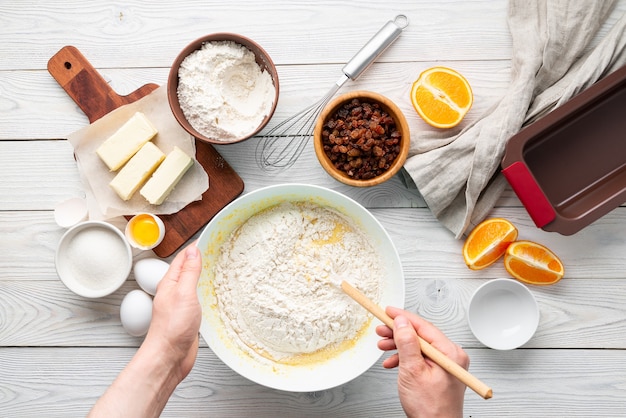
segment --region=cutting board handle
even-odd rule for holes
[[[75,46],[65,46],[54,55],[48,62],[48,71],[83,111],[92,123],[113,110],[119,107],[133,102],[148,94],[157,88],[158,84],[147,84],[125,96],[118,95],[109,85],[106,81],[88,61]]]

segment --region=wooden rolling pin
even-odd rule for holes
[[[422,353],[440,366],[449,373],[457,378],[467,386],[485,399],[490,399],[493,395],[492,389],[485,384],[422,338],[418,336]],[[340,283],[343,291],[376,317],[393,330],[393,319],[387,315],[381,307],[374,303],[362,293],[344,280]]]

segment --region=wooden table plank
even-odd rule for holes
[[[141,339],[129,337],[122,328],[119,319],[119,307],[124,294],[138,287],[132,277],[123,287],[112,295],[96,300],[85,299],[70,293],[60,281],[14,280],[3,280],[0,290],[0,317],[12,319],[4,322],[0,330],[0,346],[37,346],[92,347],[139,346]],[[626,312],[623,308],[623,302],[626,298],[626,291],[618,279],[572,279],[566,278],[557,286],[548,288],[532,287],[531,291],[537,299],[540,310],[540,321],[538,331],[525,348],[576,348],[621,349],[626,346]],[[429,320],[446,332],[452,339],[466,347],[483,347],[470,332],[465,315],[471,294],[487,280],[429,277],[417,277],[407,274],[406,279],[406,308]]]
[[[0,70],[19,68],[28,69],[45,69],[45,60],[64,45],[75,45],[91,58],[95,67],[158,67],[169,66],[179,51],[190,41],[208,33],[219,32],[237,32],[256,40],[266,48],[277,64],[347,62],[384,23],[401,12],[413,18],[400,44],[381,59],[388,61],[404,61],[408,57],[429,60],[438,60],[445,56],[455,60],[472,59],[478,55],[484,60],[508,59],[510,55],[510,38],[505,20],[506,2],[493,3],[486,0],[469,2],[457,0],[443,2],[434,7],[423,1],[395,0],[392,6],[382,2],[345,3],[326,0],[312,3],[302,2],[258,2],[254,0],[240,0],[236,2],[210,1],[177,3],[175,12],[167,2],[161,5],[136,0],[113,6],[106,2],[71,2],[72,12],[56,3],[21,2],[19,7],[1,6],[0,15],[8,16],[4,30],[8,33],[24,33],[24,22],[28,22],[29,32],[0,47],[0,56],[15,56],[16,60],[1,60]],[[418,47],[436,44],[438,49]],[[336,42],[339,28],[341,32],[341,42]],[[45,42],[37,42],[43,34],[47,37]],[[479,13],[480,19],[467,19]],[[59,31],[64,26],[73,30]],[[347,15],[351,24],[345,24]]]
[[[453,238],[452,234],[437,224],[427,208],[406,208],[375,208],[369,209],[389,233],[400,255],[406,277],[454,279],[458,278],[475,279],[485,279],[503,277],[507,275],[501,262],[480,271],[472,271],[465,266],[461,254],[462,242]],[[624,247],[623,238],[626,234],[626,207],[618,208],[574,236],[566,237],[536,229],[524,208],[494,208],[493,215],[506,217],[520,228],[520,238],[529,239],[544,243],[554,249],[565,264],[567,279],[613,279],[616,286],[621,286],[626,277],[626,270],[621,255]],[[51,211],[0,211],[0,235],[6,239],[0,241],[0,268],[4,268],[4,280],[58,280],[54,271],[54,254],[56,245],[64,230],[56,225]],[[353,188],[347,195],[366,204],[374,200],[361,199]],[[558,289],[558,285],[542,289]],[[382,193],[381,201],[386,194]]]
[[[470,391],[466,392],[465,417],[497,417],[621,417],[626,409],[626,398],[622,395],[626,382],[626,363],[623,351],[522,349],[502,352],[491,350],[468,349],[473,362],[471,370],[476,376],[483,376],[494,389],[494,397],[487,402]],[[383,369],[379,362],[363,375],[340,387],[314,393],[288,393],[265,388],[235,374],[207,348],[201,348],[194,369],[175,391],[163,413],[163,417],[247,416],[264,417],[374,416],[395,417],[403,416],[395,391],[397,371]],[[60,417],[85,415],[91,406],[134,353],[134,348],[5,348],[0,351],[0,391],[3,395],[2,412],[4,416],[33,416]]]
[[[272,125],[322,97],[339,76],[342,66],[384,22],[398,13],[406,13],[412,22],[397,41],[358,81],[347,83],[342,90],[367,89],[386,94],[402,108],[411,127],[414,146],[424,137],[449,136],[477,119],[505,94],[510,77],[511,42],[506,21],[507,2],[480,0],[395,0],[391,2],[288,2],[283,0],[183,1],[171,4],[129,0],[117,5],[105,0],[45,2],[28,0],[0,3],[0,249],[0,416],[83,416],[135,352],[142,339],[128,336],[119,324],[118,309],[124,294],[137,286],[133,277],[115,294],[98,300],[87,300],[71,294],[58,279],[54,267],[54,249],[64,230],[54,223],[53,208],[59,201],[84,193],[66,136],[88,124],[87,118],[46,71],[47,60],[64,45],[76,45],[117,93],[124,95],[149,82],[164,84],[172,61],[183,46],[196,37],[210,32],[227,31],[248,35],[265,47],[278,65],[282,93]],[[255,164],[253,140],[217,149],[244,180],[246,193],[272,183],[301,182],[324,186],[348,195],[367,207],[388,231],[399,251],[407,282],[406,306],[435,323],[470,353],[472,372],[494,388],[494,398],[486,402],[468,390],[464,416],[481,417],[626,417],[626,205],[617,209],[571,238],[537,229],[515,195],[507,189],[490,215],[510,218],[520,229],[520,237],[546,244],[563,259],[567,277],[553,287],[530,287],[539,302],[541,317],[538,332],[523,349],[502,352],[483,348],[468,329],[465,312],[473,290],[490,279],[508,276],[501,263],[481,271],[469,271],[459,254],[462,244],[436,221],[419,195],[398,176],[383,185],[368,189],[349,188],[333,180],[319,166],[310,147],[291,170],[267,174]],[[225,366],[203,342],[195,368],[174,394],[162,416],[304,416],[403,416],[396,392],[396,372],[382,369],[380,362],[362,376],[338,388],[314,393],[294,393],[271,390],[246,380]],[[420,71],[433,65],[446,65],[461,71],[471,83],[475,97],[474,107],[457,131],[439,131],[424,124],[412,108],[407,92]],[[626,0],[620,0],[592,46],[626,10]],[[138,259],[151,254],[135,252]]]
[[[0,140],[66,138],[68,134],[88,124],[86,116],[58,85],[47,70],[22,70],[3,71],[0,80],[0,90],[6,92],[7,96],[0,96]],[[475,120],[503,96],[510,77],[510,70],[508,60],[495,61],[465,61],[461,62],[443,61],[411,61],[395,63],[375,62],[358,80],[347,82],[340,92],[361,89],[374,90],[387,96],[399,105],[412,127],[412,138],[417,139],[424,135],[432,135],[437,131],[422,121],[413,109],[409,97],[411,83],[416,79],[421,71],[434,65],[444,65],[453,66],[467,75],[474,91],[475,103],[460,128]],[[276,112],[267,129],[323,97],[340,75],[343,64],[287,65],[278,67],[280,83],[280,96]],[[128,94],[146,83],[166,84],[169,67],[136,69],[96,67],[101,76],[110,83],[111,87],[120,95]],[[36,114],[36,123],[30,122]],[[455,131],[445,131],[446,136]]]

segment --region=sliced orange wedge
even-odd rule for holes
[[[513,243],[507,248],[504,260],[504,264],[507,271],[515,278],[526,283],[536,285],[549,285],[558,282],[564,275],[564,268],[560,259],[550,250],[544,246],[530,241],[518,241]]]
[[[438,128],[450,128],[459,124],[471,107],[473,102],[473,93],[467,80],[457,71],[444,67],[434,67],[423,71],[413,85],[410,93],[413,106],[417,112],[426,123]]]
[[[518,230],[512,223],[505,219],[501,218],[490,218],[482,222],[473,229],[465,241],[463,248],[463,253],[464,261],[470,269],[479,270],[484,268],[492,264],[504,255],[509,245],[517,239],[518,234]]]

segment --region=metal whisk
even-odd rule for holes
[[[392,42],[396,40],[404,28],[408,27],[408,18],[404,15],[398,15],[393,20],[386,23],[354,56],[342,69],[343,74],[323,98],[317,102],[281,122],[263,135],[257,144],[256,153],[257,162],[261,168],[268,171],[285,169],[293,165],[302,153],[308,141],[312,134],[313,128],[321,111],[348,79],[356,80]]]

